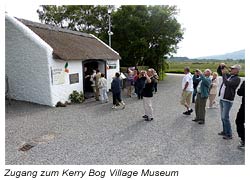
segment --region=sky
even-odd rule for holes
[[[179,10],[177,17],[178,20],[184,29],[184,38],[181,43],[178,44],[179,48],[177,52],[174,56],[185,56],[191,58],[222,54],[239,50],[244,49],[246,44],[245,42],[247,29],[246,24],[247,20],[246,19],[247,6],[246,1],[242,0],[184,0],[160,1],[162,0],[150,1],[146,0],[142,1],[138,0],[136,4],[143,4],[148,5],[163,4],[176,5]],[[7,11],[9,15],[34,21],[39,22],[38,16],[36,12],[40,4],[58,4],[58,2],[61,4],[83,4],[89,1],[36,1],[35,2],[23,3],[23,1],[14,1],[10,0],[5,2],[5,11]],[[123,4],[135,4],[135,2],[130,0],[122,1],[113,0],[107,1],[98,1],[92,0],[91,3],[98,4],[114,4],[118,5]]]

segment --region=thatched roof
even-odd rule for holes
[[[28,20],[18,19],[20,21],[38,35],[42,39],[53,48],[53,53],[54,57],[64,60],[76,60],[97,59],[114,60],[121,59],[118,53],[117,53],[112,49],[94,36],[89,34],[68,30],[62,28],[29,21]]]

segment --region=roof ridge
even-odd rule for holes
[[[57,31],[65,33],[68,33],[81,36],[89,38],[94,38],[94,37],[87,33],[85,33],[83,32],[70,30],[65,28],[65,29],[63,28],[48,24],[46,24],[35,22],[29,20],[17,18],[15,18],[27,26],[30,26],[38,28],[45,29],[53,31]]]

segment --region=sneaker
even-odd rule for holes
[[[145,119],[149,117],[147,115],[143,115],[145,116],[143,116],[141,117]]]
[[[193,111],[193,109],[188,110],[189,113],[191,114]]]
[[[111,107],[113,108],[111,109],[117,109],[117,106],[115,105]]]
[[[232,136],[225,135],[224,137],[223,135],[223,139],[228,140],[232,139]]]
[[[218,132],[218,135],[225,136],[225,134],[222,130],[219,134]]]
[[[122,101],[117,104],[121,105],[125,105],[126,104]]]
[[[183,112],[183,114],[185,115],[189,112],[187,111]]]
[[[241,140],[240,139],[239,145],[237,147],[240,149],[244,149],[245,147],[245,142]]]
[[[198,124],[205,124],[205,121],[198,121]]]
[[[120,104],[121,106],[122,104],[122,109],[126,108],[125,107],[125,104],[122,100]]]
[[[192,114],[188,111],[182,113],[185,115],[190,115]]]
[[[144,120],[147,121],[151,121],[155,119],[153,118],[148,118],[148,117]]]

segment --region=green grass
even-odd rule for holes
[[[208,68],[209,69],[210,69],[214,72],[216,72],[219,64],[223,62],[221,61],[216,61],[208,62],[210,61],[204,62],[206,61],[200,60],[203,62],[179,62],[173,61],[175,62],[169,62],[169,69],[166,71],[169,73],[183,73],[183,69],[188,66],[193,74],[196,69],[199,69],[203,71]],[[241,76],[245,76],[245,63],[234,61],[223,61],[227,66],[231,66],[235,64],[240,64],[242,68],[239,75]]]

